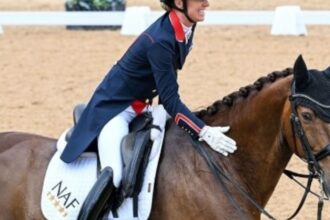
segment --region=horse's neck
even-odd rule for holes
[[[266,86],[262,90],[250,95],[243,100],[239,100],[231,107],[229,107],[227,113],[219,113],[218,117],[222,117],[221,121],[230,125],[231,129],[229,135],[235,139],[238,145],[238,149],[233,156],[229,157],[225,161],[228,172],[235,179],[243,183],[248,190],[252,189],[252,194],[258,199],[260,204],[265,205],[272,193],[280,177],[292,154],[288,147],[282,133],[281,123],[284,105],[288,97],[291,77],[286,77]],[[219,115],[224,114],[226,119]]]

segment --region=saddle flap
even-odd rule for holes
[[[148,144],[150,140],[150,130],[142,130],[144,131],[135,132],[128,135],[123,142],[122,148],[122,156],[124,165],[122,183],[123,197],[132,197],[135,190],[140,190],[135,187],[137,183],[137,178],[138,173],[145,173],[140,169],[143,169],[142,163],[145,158],[148,159],[145,155],[146,151],[147,153]],[[123,144],[127,144],[130,143],[129,146]]]
[[[124,137],[121,142],[121,151],[123,163],[123,166],[126,167],[128,165],[132,158],[133,151],[135,139],[136,133],[130,133]]]

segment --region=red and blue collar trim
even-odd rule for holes
[[[169,14],[170,21],[174,30],[175,34],[176,40],[180,42],[184,42],[185,38],[185,34],[181,23],[177,15],[174,10],[171,10]]]

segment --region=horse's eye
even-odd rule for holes
[[[308,122],[311,122],[313,119],[313,114],[309,112],[303,112],[302,115],[303,119]]]

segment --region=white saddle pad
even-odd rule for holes
[[[50,161],[45,177],[42,193],[41,204],[42,211],[46,219],[53,220],[76,220],[82,205],[90,190],[97,179],[97,158],[95,153],[84,153],[76,160],[69,164],[62,162],[60,156],[66,144],[65,137],[67,131],[65,131],[58,140],[57,147],[58,150]],[[118,210],[118,218],[114,218],[112,213],[109,214],[108,219],[120,220],[137,219],[148,219],[151,209],[155,178],[163,140],[167,113],[161,105],[156,107],[153,112],[154,124],[159,125],[163,131],[159,134],[151,134],[154,141],[145,174],[143,185],[138,200],[138,218],[133,218],[133,200],[130,198],[126,199]]]
[[[67,164],[60,159],[61,152],[57,151],[51,160],[45,177],[43,190],[42,193],[42,201],[41,205],[43,213],[46,218],[51,220],[56,219],[60,220],[65,219],[69,220],[77,219],[78,214],[83,203],[87,195],[97,178],[97,159],[95,154],[91,153],[85,153],[73,163]]]

